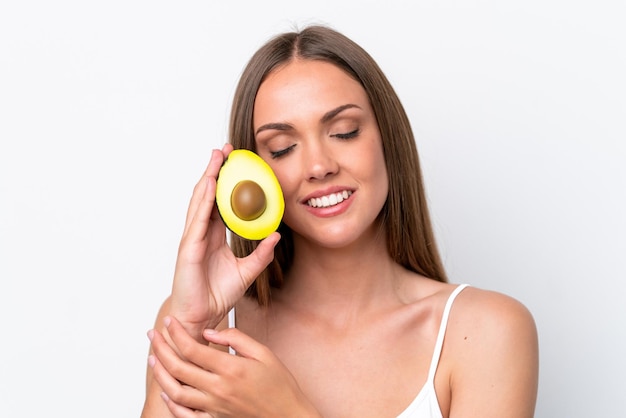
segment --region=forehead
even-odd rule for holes
[[[330,109],[350,103],[355,104],[364,109],[370,109],[368,97],[362,85],[342,69],[333,64],[323,61],[298,59],[276,69],[270,73],[260,86],[255,100],[254,111],[254,126],[269,122],[289,120],[305,116],[317,116],[325,113]]]

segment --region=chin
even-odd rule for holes
[[[342,223],[324,228],[317,228],[314,233],[301,234],[304,240],[316,243],[318,246],[331,249],[340,249],[349,247],[362,242],[372,242],[376,236],[385,236],[377,233],[378,229],[375,225],[368,229],[356,228],[347,223]]]

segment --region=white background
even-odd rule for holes
[[[251,54],[273,34],[306,23],[327,23],[357,41],[374,56],[397,89],[415,128],[439,242],[452,280],[503,292],[522,300],[534,314],[540,335],[541,377],[536,417],[617,417],[626,411],[625,211],[626,158],[625,5],[619,0],[435,1],[317,1],[305,6],[292,1],[95,1],[2,1],[0,14],[0,415],[4,417],[138,417],[143,401],[148,331],[160,304],[169,291],[180,232],[191,190],[208,160],[210,150],[224,143],[231,96],[240,71]]]

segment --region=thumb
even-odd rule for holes
[[[281,237],[278,232],[274,232],[263,240],[262,240],[253,252],[240,260],[239,265],[240,273],[246,288],[250,286],[253,282],[269,264],[274,259],[274,250]]]
[[[211,330],[205,330],[203,336],[207,342],[224,346],[231,346],[237,353],[237,354],[243,357],[257,360],[261,360],[265,357],[266,347],[238,329],[236,328],[229,328],[218,332]]]

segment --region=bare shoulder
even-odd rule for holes
[[[521,302],[510,296],[491,291],[468,287],[456,299],[450,314],[448,331],[446,337],[446,352],[450,374],[451,405],[450,417],[479,416],[485,417],[498,416],[521,417],[531,417],[534,410],[537,389],[538,371],[538,340],[535,322],[531,313]]]
[[[461,352],[478,357],[483,355],[489,358],[498,350],[518,351],[526,349],[531,350],[536,350],[537,344],[537,332],[534,318],[526,306],[513,297],[497,292],[475,288],[470,286],[463,290],[456,299],[451,312],[447,337],[462,348]]]
[[[504,332],[508,332],[513,330],[535,332],[535,323],[531,313],[524,304],[512,297],[495,291],[485,290],[469,286],[459,295],[454,304],[455,315],[451,318],[451,323],[465,324],[464,328],[489,335],[493,333],[499,336]]]

